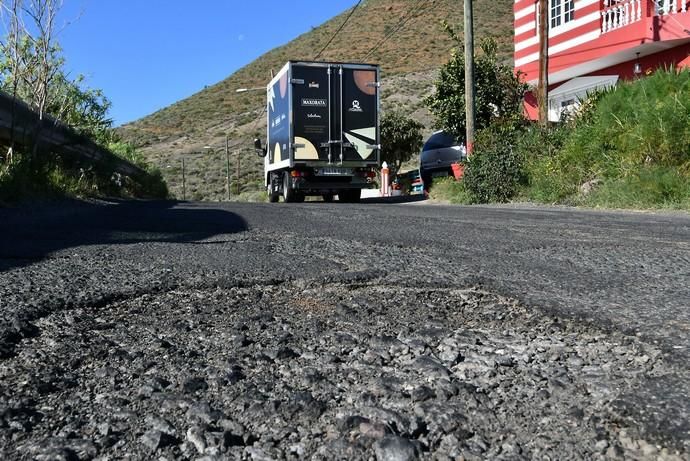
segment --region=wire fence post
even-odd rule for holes
[[[230,202],[230,172],[229,149],[229,138],[226,134],[225,152],[226,170],[226,200]]]
[[[237,180],[236,178],[237,184],[237,191],[236,193],[239,197],[240,193],[240,178],[241,158],[240,156],[241,150],[237,150],[237,170],[236,174]]]
[[[182,188],[183,200],[186,200],[186,186],[185,181],[186,183],[185,174],[185,160],[183,155],[182,160]]]

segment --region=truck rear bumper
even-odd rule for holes
[[[336,194],[340,191],[344,190],[363,189],[372,189],[377,187],[376,183],[362,180],[358,178],[350,178],[350,181],[344,181],[345,178],[339,178],[340,180],[334,181],[329,178],[320,178],[316,181],[303,178],[296,178],[293,186],[295,189],[308,195],[319,195],[332,193]]]

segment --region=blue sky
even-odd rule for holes
[[[113,104],[110,115],[117,125],[143,117],[224,79],[262,54],[295,38],[355,5],[357,0],[200,0],[194,1],[174,0],[65,0],[60,27],[68,22],[58,39],[64,50],[66,68],[71,75],[85,74],[89,87],[102,89]]]

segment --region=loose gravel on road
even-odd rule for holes
[[[468,252],[448,254],[448,242],[428,242],[442,225],[451,236],[458,232],[457,215],[469,222],[477,209],[443,208],[435,228],[382,239],[368,239],[369,232],[431,219],[428,208],[378,205],[213,208],[209,205],[142,204],[70,205],[60,212],[0,210],[6,238],[0,246],[0,450],[1,459],[369,459],[392,460],[433,459],[594,459],[687,460],[690,449],[690,424],[687,410],[690,378],[683,342],[687,313],[673,304],[659,301],[658,312],[676,309],[676,318],[654,320],[678,327],[674,333],[614,326],[633,316],[623,308],[596,319],[588,310],[618,295],[621,305],[631,302],[620,283],[607,291],[602,279],[583,308],[580,291],[566,297],[556,274],[553,288],[515,290],[515,273],[528,267],[509,264],[504,276],[469,278],[472,261],[482,261],[485,270],[499,265],[470,250],[471,240],[456,240]],[[584,245],[581,256],[557,254],[558,215],[544,225],[540,261],[530,275],[536,288],[547,284],[546,262],[566,258],[598,270]],[[511,262],[515,239],[492,237],[495,252]],[[683,261],[683,231],[666,237],[677,259]],[[523,211],[501,210],[517,230]],[[681,298],[673,302],[687,307],[686,287],[671,287]],[[351,218],[332,227],[333,210]],[[26,238],[16,226],[22,222],[34,225]],[[662,280],[646,280],[642,286],[664,286]],[[656,296],[662,301],[672,295],[664,287]],[[372,227],[359,229],[364,214]],[[647,306],[643,314],[652,317],[656,306]],[[620,267],[635,265],[634,255]],[[477,227],[487,225],[479,213]]]

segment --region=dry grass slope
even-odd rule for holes
[[[124,137],[142,147],[145,155],[162,169],[173,194],[181,198],[181,156],[187,157],[187,198],[218,200],[224,196],[225,160],[220,148],[210,152],[202,148],[207,145],[221,148],[226,134],[230,136],[232,144],[242,144],[246,150],[241,153],[243,190],[254,190],[261,181],[261,161],[248,148],[251,144],[251,139],[265,130],[263,92],[236,93],[235,88],[264,86],[270,78],[271,71],[277,71],[287,60],[313,60],[348,15],[348,10],[286,44],[268,52],[226,79],[166,108],[121,128]],[[425,125],[430,132],[432,119],[421,100],[432,91],[436,71],[447,59],[454,45],[442,30],[440,23],[445,19],[458,30],[462,31],[462,3],[455,0],[364,0],[345,26],[318,60],[330,61],[373,62],[381,65],[383,78],[382,95],[383,110],[400,108]],[[498,40],[501,58],[512,59],[512,0],[478,0],[474,2],[475,32],[478,39],[491,35]],[[402,20],[406,21],[403,27],[371,53],[373,47],[394,31]],[[231,170],[234,183],[236,163],[233,157]]]

